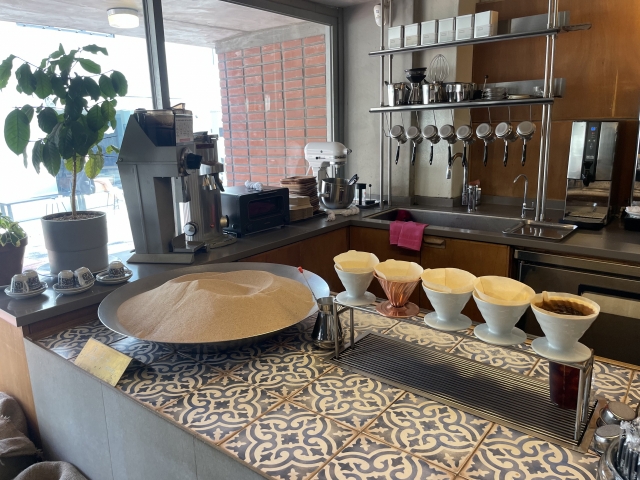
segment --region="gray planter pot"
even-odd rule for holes
[[[106,214],[102,212],[85,212],[79,211],[78,214],[99,214],[94,217],[74,220],[69,219],[62,221],[53,219],[63,217],[70,217],[71,213],[58,213],[46,216],[41,219],[45,243],[48,253],[51,273],[55,275],[62,270],[74,270],[83,266],[94,272],[107,268],[108,264],[108,239]]]

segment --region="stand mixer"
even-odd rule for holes
[[[327,173],[327,168],[341,166],[346,164],[347,155],[353,151],[341,143],[337,142],[313,142],[307,144],[304,149],[305,153],[305,158],[312,170],[313,174],[316,178],[318,187],[320,190],[323,180],[329,177]]]

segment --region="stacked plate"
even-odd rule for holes
[[[75,286],[71,288],[59,288],[58,283],[53,284],[53,289],[56,293],[64,295],[74,295],[82,293],[87,291],[91,289],[95,284],[95,280],[89,284],[82,286]]]
[[[96,275],[96,280],[100,283],[108,285],[113,285],[127,282],[133,275],[132,271],[125,267],[123,276],[109,276],[108,270],[102,273]]]
[[[280,182],[281,186],[289,189],[290,195],[295,195],[306,196],[310,198],[310,202],[314,213],[319,210],[319,201],[317,187],[317,182],[315,176],[295,176],[291,177],[285,177]]]
[[[6,295],[14,299],[25,299],[37,296],[43,293],[47,288],[47,284],[41,281],[41,287],[36,290],[32,290],[25,293],[17,293],[11,292],[11,286],[6,287],[4,291]]]
[[[482,94],[482,98],[488,100],[500,100],[505,99],[507,95],[507,91],[505,87],[488,87],[483,90]]]

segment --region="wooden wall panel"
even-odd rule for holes
[[[640,2],[633,0],[560,0],[560,10],[569,10],[571,24],[592,23],[592,30],[560,34],[557,41],[555,75],[566,79],[567,85],[565,97],[557,100],[553,108],[553,115],[548,198],[564,200],[566,188],[566,173],[571,127],[573,120],[596,119],[611,119],[622,120],[614,184],[614,203],[623,206],[629,196],[638,124],[638,112],[640,102],[640,50],[634,47],[640,43]],[[544,78],[544,37],[474,46],[473,81],[482,84],[485,75],[489,75],[489,82],[511,81]],[[535,141],[530,144],[527,165],[522,169],[517,159],[520,155],[521,141],[512,144],[510,162],[506,169],[501,164],[503,143],[497,142],[490,147],[490,166],[484,169],[481,162],[481,145],[478,141],[473,147],[473,159],[471,167],[471,179],[480,179],[484,194],[521,197],[522,185],[512,186],[513,178],[520,173],[526,173],[531,183],[531,197],[535,196],[540,128],[539,123]],[[511,0],[480,3],[477,7],[478,11],[497,10],[502,20],[546,12],[547,0]],[[529,107],[511,108],[511,119],[513,123],[530,118]],[[491,115],[493,124],[508,119],[508,108],[492,109]],[[474,124],[489,120],[486,111],[473,111]],[[533,107],[533,120],[540,120],[541,107]]]

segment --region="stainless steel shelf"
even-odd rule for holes
[[[531,99],[503,100],[477,100],[464,102],[450,103],[441,103],[425,104],[375,107],[369,109],[369,113],[397,112],[412,111],[435,110],[468,109],[495,107],[523,106],[532,105],[549,105],[554,103],[554,98],[529,98]]]
[[[378,56],[394,54],[411,53],[432,49],[452,48],[455,47],[480,44],[514,40],[526,38],[538,37],[557,34],[561,32],[560,28],[547,29],[536,31],[505,34],[479,38],[427,45],[421,45],[413,47],[405,47],[397,49],[389,49],[369,52],[369,56]]]

